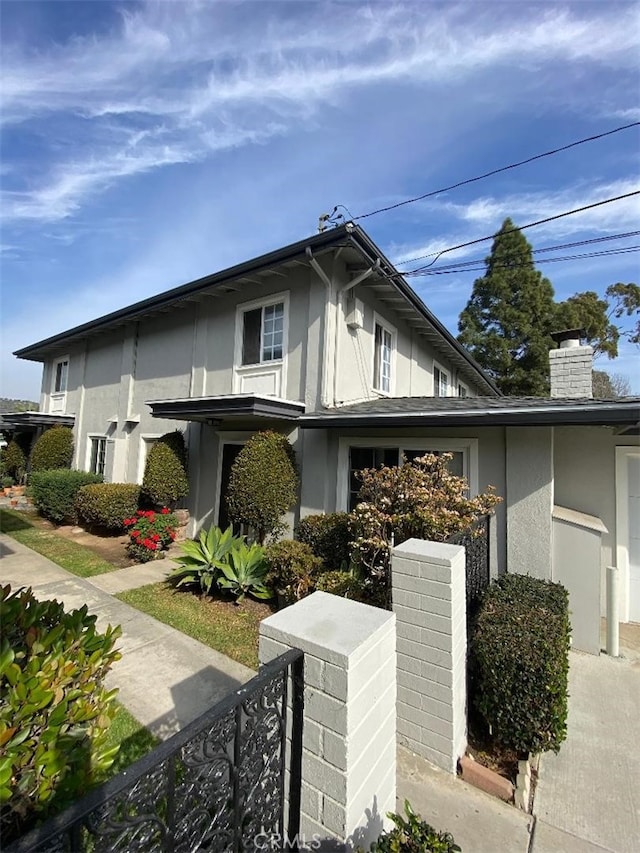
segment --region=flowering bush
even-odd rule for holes
[[[501,499],[493,493],[493,487],[489,487],[486,493],[471,498],[467,496],[468,487],[465,479],[452,474],[446,467],[453,454],[445,453],[439,455],[429,454],[397,467],[384,467],[380,469],[365,469],[359,473],[362,485],[359,495],[362,501],[351,514],[351,528],[353,536],[352,560],[363,576],[366,590],[374,603],[384,606],[388,601],[388,591],[391,548],[413,537],[426,540],[443,541],[455,533],[467,528],[478,518],[489,513]]]
[[[146,562],[163,556],[162,552],[175,540],[178,523],[176,517],[166,507],[158,512],[151,510],[138,510],[134,516],[124,519],[123,524],[128,530],[130,540],[127,546],[127,553],[138,562]]]

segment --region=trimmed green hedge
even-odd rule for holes
[[[30,493],[34,504],[42,515],[57,523],[77,521],[76,502],[76,497],[79,490],[83,486],[102,482],[102,476],[88,472],[71,470],[63,469],[32,472],[30,479]]]
[[[493,737],[503,746],[521,753],[552,750],[557,752],[566,735],[568,683],[568,655],[570,644],[570,626],[567,590],[562,585],[524,575],[507,574],[494,583],[487,592],[481,604],[470,643],[470,660],[475,688],[474,704],[490,728]]]
[[[350,562],[350,550],[352,535],[349,529],[350,514],[343,512],[333,512],[335,513],[310,515],[302,519],[296,527],[296,538],[310,546],[313,553],[322,560],[326,571],[338,570],[347,567]]]
[[[83,486],[78,490],[76,497],[76,508],[79,519],[86,524],[116,530],[125,530],[124,520],[134,515],[139,506],[140,494],[140,487],[134,484],[120,483],[96,483]]]
[[[189,490],[189,484],[187,472],[187,455],[183,433],[178,431],[166,434],[153,444],[149,451],[146,462],[142,488],[142,496],[152,505],[158,507],[173,507],[177,501],[186,496]]]
[[[113,649],[121,628],[108,628],[104,634],[96,632],[96,617],[88,614],[87,606],[69,612],[57,601],[37,601],[29,588],[11,591],[11,586],[0,587],[0,616],[3,632],[0,648],[0,804],[0,824],[5,845],[34,827],[37,821],[71,804],[93,784],[103,780],[119,749],[108,745],[108,730],[116,709],[114,701],[116,691],[106,691],[103,680],[120,653]]]
[[[3,476],[11,477],[17,483],[21,483],[25,473],[27,458],[23,450],[18,441],[14,437],[1,452],[0,461],[0,467]]]
[[[73,457],[73,433],[70,427],[54,426],[43,433],[36,441],[31,451],[30,460],[31,471],[39,471],[66,468],[70,468]]]
[[[316,580],[322,570],[321,560],[313,554],[308,544],[293,540],[283,540],[269,545],[265,550],[265,556],[268,566],[266,581],[267,585],[279,594],[285,603],[289,604],[299,600],[314,591]]]

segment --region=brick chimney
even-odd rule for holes
[[[555,398],[592,398],[592,370],[593,350],[591,346],[582,346],[580,340],[585,334],[583,330],[577,329],[554,332],[551,336],[559,348],[550,351],[549,355],[550,367],[550,397]]]

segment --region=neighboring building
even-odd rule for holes
[[[553,576],[553,515],[556,504],[601,518],[607,530],[602,539],[604,562],[617,562],[624,574],[623,618],[640,619],[640,566],[635,590],[633,527],[622,520],[634,511],[635,482],[640,412],[638,400],[598,401],[560,398],[520,399],[502,397],[496,385],[431,313],[361,228],[348,224],[166,292],[17,351],[16,356],[44,363],[39,418],[73,423],[76,439],[75,466],[104,473],[106,480],[140,482],[149,445],[165,431],[184,428],[189,449],[191,490],[188,500],[194,527],[227,521],[224,496],[231,466],[243,442],[255,431],[269,427],[287,432],[296,449],[302,474],[300,505],[292,516],[350,508],[355,496],[354,470],[429,451],[453,451],[453,468],[467,477],[472,493],[493,484],[504,500],[492,525],[492,565],[494,572],[521,571],[544,577]],[[563,346],[554,358],[554,390],[569,377],[567,388],[582,391],[575,381],[578,361],[584,383],[590,381],[590,351]]]

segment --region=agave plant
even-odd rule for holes
[[[169,580],[175,583],[177,587],[191,585],[199,585],[201,592],[208,595],[229,562],[229,556],[235,549],[244,544],[242,537],[234,536],[231,525],[224,532],[217,527],[212,526],[208,532],[201,531],[198,539],[184,542],[181,546],[184,554],[175,560],[181,565],[169,575]]]
[[[219,588],[227,590],[236,596],[238,602],[242,601],[247,594],[260,599],[267,599],[272,597],[272,592],[266,587],[265,583],[268,567],[263,548],[255,543],[249,546],[245,542],[241,542],[231,551],[228,564],[221,566],[222,574],[218,581]]]

